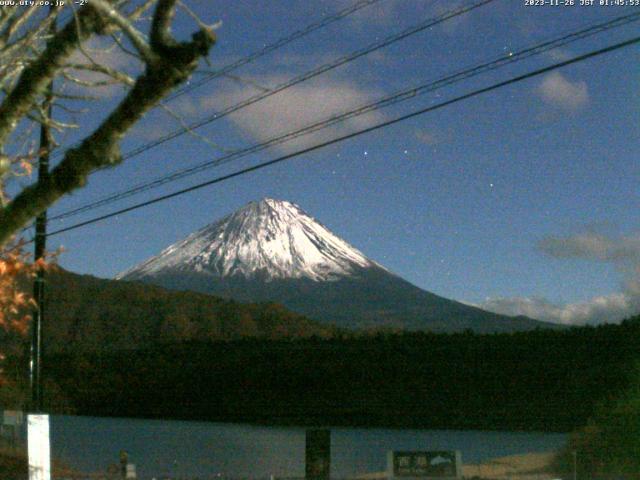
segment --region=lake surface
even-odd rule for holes
[[[162,476],[212,478],[218,475],[230,477],[268,477],[272,475],[282,477],[304,477],[305,428],[267,427],[238,424],[62,416],[51,416],[52,454],[78,470],[86,472],[104,471],[108,465],[118,463],[119,450],[128,451],[130,462],[136,465],[138,478],[145,480]],[[386,452],[390,450],[461,450],[464,464],[506,455],[555,450],[563,445],[567,436],[562,434],[466,431],[331,428],[332,476],[339,477],[384,470],[386,466]]]

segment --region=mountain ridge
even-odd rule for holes
[[[47,352],[74,351],[94,351],[143,348],[151,345],[192,341],[215,342],[246,338],[273,339],[284,338],[325,337],[333,335],[336,331],[332,327],[315,322],[278,304],[272,303],[242,303],[196,292],[181,292],[139,282],[116,281],[78,274],[57,267],[47,275],[48,293],[45,304],[48,316],[55,320],[44,324],[44,334],[47,339]]]
[[[252,202],[218,221],[204,227],[166,248],[158,255],[117,275],[115,279],[136,279],[160,273],[171,268],[188,269],[198,272],[206,272],[224,277],[239,275],[249,278],[256,274],[267,280],[279,278],[309,278],[313,280],[329,281],[341,276],[348,275],[357,267],[383,267],[364,256],[360,251],[335,235],[327,228],[294,204],[289,202],[266,198],[258,202]]]
[[[189,290],[212,294],[240,301],[273,301],[307,317],[347,328],[389,327],[440,332],[454,332],[469,329],[479,333],[507,332],[540,328],[560,328],[559,326],[523,317],[510,317],[490,312],[425,291],[389,271],[340,238],[293,203],[267,198],[247,205],[166,248],[159,254],[119,274],[116,278],[122,280],[136,280],[176,290]]]

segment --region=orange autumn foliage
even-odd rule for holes
[[[34,278],[39,269],[46,269],[50,268],[51,263],[45,259],[41,258],[34,262],[30,260],[32,256],[25,251],[25,242],[22,240],[13,242],[0,248],[0,328],[6,334],[16,334],[22,336],[27,335],[31,318],[31,309],[36,305],[28,287],[26,287],[28,281]],[[0,386],[7,382],[2,375],[2,370],[0,367]],[[0,363],[6,356],[0,351]]]

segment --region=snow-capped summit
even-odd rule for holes
[[[167,248],[158,255],[120,274],[115,278],[132,280],[177,271],[209,274],[218,277],[230,277],[239,276],[249,279],[257,276],[264,280],[306,278],[317,281],[333,280],[351,274],[357,269],[378,266],[357,250],[307,214],[298,206],[289,202],[267,198],[257,202],[252,202],[222,219],[201,229]]]
[[[140,281],[176,290],[188,290],[211,294],[240,301],[280,303],[294,311],[314,319],[349,328],[382,326],[452,332],[470,329],[480,332],[516,331],[537,328],[545,325],[531,319],[506,317],[438,296],[415,286],[374,262],[290,202],[264,198],[258,202],[252,202],[217,222],[205,227],[167,248],[156,256],[118,275],[116,279]]]

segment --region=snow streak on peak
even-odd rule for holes
[[[318,281],[333,280],[353,274],[357,268],[381,267],[367,258],[359,251],[335,235],[293,203],[266,198],[258,202],[252,202],[217,222],[205,227],[167,248],[158,255],[129,270],[120,274],[115,278],[131,280],[168,273],[203,273],[218,277],[241,276],[247,278],[259,277],[266,280],[294,278],[306,278]]]

